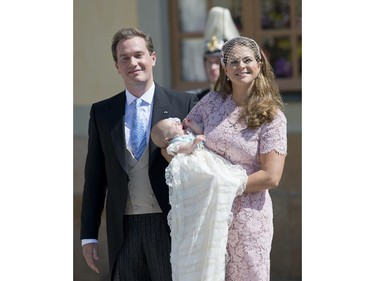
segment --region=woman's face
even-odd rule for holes
[[[254,53],[249,47],[245,46],[235,45],[228,55],[227,63],[224,67],[224,71],[233,84],[251,84],[259,74],[261,68],[261,64],[257,62],[255,58]]]

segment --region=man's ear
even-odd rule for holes
[[[151,57],[153,61],[153,66],[157,65],[156,64],[156,52],[153,52],[151,55]]]

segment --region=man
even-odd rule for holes
[[[209,84],[208,88],[194,90],[190,92],[197,94],[199,100],[209,92],[213,90],[214,86],[219,76],[219,70],[221,50],[222,47],[225,42],[239,35],[239,33],[234,23],[230,12],[228,9],[220,7],[214,7],[210,9],[204,35],[205,41],[203,57],[204,66]]]
[[[131,28],[123,28],[115,34],[112,41],[112,53],[117,71],[122,76],[126,90],[108,99],[93,104],[90,113],[88,151],[85,169],[85,180],[81,216],[81,236],[83,248],[83,255],[89,267],[98,273],[98,234],[103,208],[106,203],[108,248],[111,280],[151,280],[166,281],[171,280],[170,251],[170,237],[167,216],[170,209],[168,189],[165,179],[165,169],[168,163],[162,155],[160,150],[150,139],[150,128],[160,120],[170,117],[184,118],[197,101],[197,96],[178,92],[161,87],[153,81],[153,68],[156,62],[156,54],[154,50],[152,39],[141,31]],[[139,139],[143,136],[144,141],[140,145],[133,142]],[[143,131],[138,128],[143,127]],[[136,132],[137,136],[132,135]]]

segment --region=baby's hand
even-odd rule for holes
[[[206,140],[204,135],[197,135],[194,140],[194,144],[198,144],[199,142],[204,141]]]

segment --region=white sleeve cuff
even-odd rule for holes
[[[82,246],[89,243],[98,243],[98,240],[96,239],[82,239],[81,242],[81,246]]]

